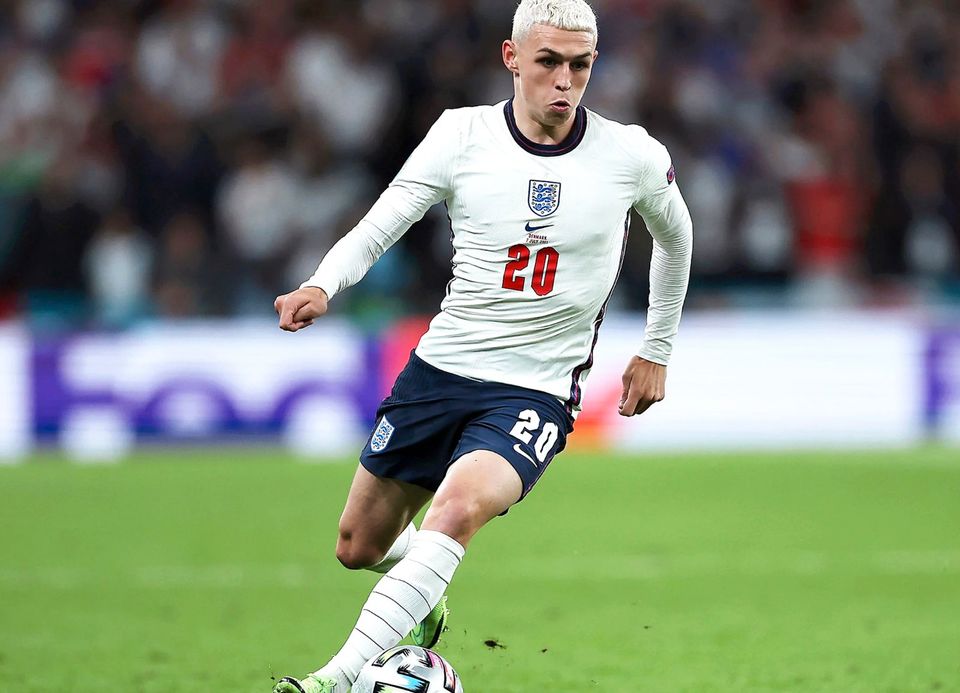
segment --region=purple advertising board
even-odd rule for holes
[[[926,385],[923,417],[927,431],[932,436],[944,435],[954,438],[960,436],[960,432],[947,430],[960,424],[960,328],[934,330],[930,335],[925,353],[924,369]]]
[[[309,410],[317,420],[315,430],[329,436],[330,428],[321,419],[338,421],[336,429],[348,436],[370,427],[378,402],[379,351],[377,343],[346,325],[330,324],[293,336],[259,324],[205,323],[138,330],[114,334],[83,334],[57,338],[36,338],[33,345],[30,367],[34,394],[32,412],[34,432],[41,441],[58,438],[77,421],[108,421],[137,440],[203,440],[238,436],[276,439]],[[309,421],[301,429],[310,435]],[[97,413],[93,420],[83,414]]]

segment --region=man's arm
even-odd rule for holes
[[[453,165],[459,149],[459,133],[453,114],[448,111],[441,116],[421,143],[412,154],[394,180],[360,222],[331,248],[312,277],[302,284],[299,290],[277,297],[274,306],[280,316],[280,329],[294,331],[309,326],[313,320],[326,312],[328,302],[337,293],[358,282],[381,256],[416,222],[434,205],[450,196]]]
[[[632,358],[623,375],[623,391],[618,413],[629,417],[643,412],[665,396],[666,367],[672,352],[673,341],[676,336],[689,281],[693,236],[692,220],[675,180],[669,154],[659,143],[654,142],[654,153],[635,208],[643,217],[654,243],[650,274],[650,297],[645,337],[636,357]]]

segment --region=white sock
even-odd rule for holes
[[[379,580],[363,608],[355,628],[340,651],[317,674],[336,678],[340,687],[345,690],[352,686],[364,663],[382,651],[398,644],[439,602],[463,557],[465,550],[457,541],[439,531],[420,530],[406,556]]]
[[[411,522],[400,534],[395,541],[382,560],[375,565],[368,568],[369,571],[385,574],[399,562],[408,552],[411,547],[417,532],[416,526]]]

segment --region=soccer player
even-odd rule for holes
[[[444,593],[475,533],[528,494],[572,432],[604,313],[622,264],[631,208],[639,211],[655,241],[646,336],[625,368],[619,414],[630,418],[664,398],[666,371],[687,288],[693,228],[666,149],[640,127],[612,122],[580,105],[598,54],[596,16],[585,0],[522,0],[515,13],[512,37],[502,45],[503,62],[514,78],[514,98],[499,104],[445,111],[368,214],[326,254],[314,275],[297,290],[275,299],[281,329],[296,332],[326,313],[328,300],[362,278],[374,262],[434,204],[445,201],[453,230],[453,276],[440,310],[379,410],[374,431],[364,447],[340,522],[337,555],[345,567],[383,572],[343,647],[324,667],[300,680],[288,676],[276,684],[275,693],[346,693],[366,661],[412,632],[417,644],[434,646],[448,616]],[[418,531],[411,521],[432,496],[432,502]]]

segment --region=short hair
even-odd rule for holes
[[[569,31],[583,31],[591,33],[596,43],[598,33],[596,14],[586,0],[521,0],[514,16],[512,38],[513,42],[519,42],[528,34],[535,25],[546,25]]]

